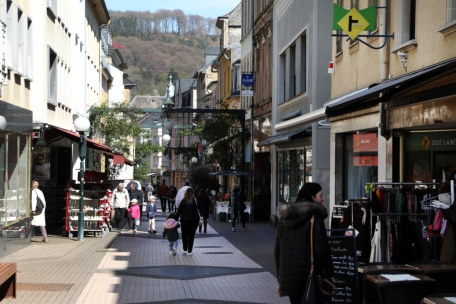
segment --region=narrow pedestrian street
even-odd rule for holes
[[[193,256],[183,256],[181,239],[176,257],[170,256],[168,250],[168,241],[162,238],[163,225],[165,218],[161,212],[156,222],[157,235],[147,234],[147,219],[143,217],[138,233],[126,232],[118,234],[115,228],[103,238],[87,235],[83,242],[56,235],[49,237],[49,243],[42,243],[40,237],[36,236],[29,247],[3,258],[0,262],[16,262],[18,267],[17,300],[4,300],[5,303],[195,303],[288,303],[287,298],[278,298],[277,291],[278,286],[274,273],[273,250],[275,231],[268,223],[249,223],[247,231],[231,232],[231,224],[222,220],[218,223],[209,218],[207,234],[196,232]]]

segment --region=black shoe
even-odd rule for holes
[[[148,230],[148,233],[151,234],[152,233],[151,230]]]
[[[157,234],[157,231],[153,230],[152,234],[153,232],[153,235]]]

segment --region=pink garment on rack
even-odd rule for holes
[[[433,224],[432,230],[436,231],[440,231],[442,228],[443,213],[442,212],[440,209],[438,209],[435,214]]]

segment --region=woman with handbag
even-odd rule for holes
[[[33,181],[31,186],[32,190],[32,201],[31,199],[32,206],[31,211],[32,209],[32,213],[33,219],[30,225],[39,227],[43,238],[42,242],[48,243],[48,236],[47,236],[45,216],[46,202],[43,192],[39,188],[38,190],[39,184],[37,181]],[[37,211],[37,206],[39,200],[44,206],[40,212]]]
[[[193,256],[193,252],[192,252],[195,234],[201,219],[198,208],[196,199],[195,199],[193,190],[189,187],[185,192],[184,197],[181,201],[179,205],[178,209],[176,213],[176,219],[181,221],[182,239],[184,253],[183,255]]]
[[[203,232],[202,231],[202,227],[204,226],[204,233],[207,233],[207,220],[209,217],[209,209],[211,206],[211,202],[209,198],[206,194],[206,190],[202,187],[199,191],[198,196],[196,199],[197,201],[198,207],[200,214],[203,219],[203,223],[199,227],[199,233]]]
[[[328,214],[326,208],[321,204],[324,200],[321,186],[317,183],[307,183],[300,189],[295,203],[289,204],[283,204],[278,207],[277,214],[279,222],[277,229],[274,254],[276,271],[276,275],[279,283],[278,296],[289,296],[291,303],[325,303],[323,292],[315,294],[313,299],[309,301],[303,301],[303,296],[305,296],[305,283],[310,276],[312,270],[317,275],[323,275],[332,276],[334,271],[331,255],[331,250],[328,243],[324,221]],[[313,254],[311,254],[311,247],[313,247]],[[311,239],[311,230],[313,231]],[[311,261],[313,257],[313,266]]]

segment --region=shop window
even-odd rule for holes
[[[455,178],[456,172],[456,141],[454,138],[454,132],[413,132],[405,135],[404,139],[405,165],[404,180],[411,182],[436,182],[441,185],[436,189],[440,193],[450,191],[449,182]]]
[[[279,203],[294,203],[301,188],[305,182],[312,182],[311,172],[312,173],[311,165],[312,161],[312,151],[303,149],[294,149],[292,150],[284,150],[278,152],[278,172],[279,194]]]
[[[356,199],[368,196],[367,195],[364,188],[367,183],[377,182],[378,178],[378,139],[376,133],[369,133],[365,134],[347,134],[345,137],[345,196],[349,199]]]

